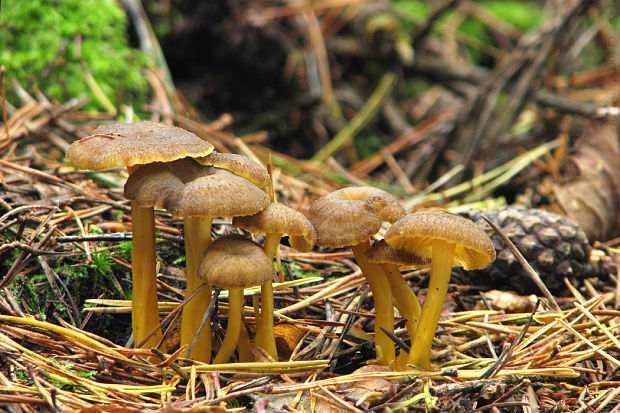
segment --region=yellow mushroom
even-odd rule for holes
[[[431,259],[431,268],[428,291],[422,308],[420,317],[409,355],[409,363],[430,370],[431,349],[441,310],[447,294],[452,267],[460,265],[466,270],[486,268],[495,258],[495,250],[492,242],[482,227],[469,220],[459,216],[437,211],[415,213],[408,215],[393,224],[385,234],[385,241],[396,249]]]
[[[395,347],[393,341],[380,329],[382,327],[393,333],[394,317],[391,288],[379,265],[370,262],[366,256],[366,252],[370,247],[369,238],[378,232],[384,221],[393,222],[405,215],[405,210],[391,194],[373,187],[350,187],[338,190],[323,196],[314,201],[309,210],[307,216],[317,232],[317,245],[335,248],[350,246],[360,268],[372,291],[375,308],[375,346],[379,363],[391,365],[395,362]]]
[[[244,300],[243,289],[260,285],[274,277],[275,270],[270,259],[259,245],[238,234],[229,234],[215,240],[206,250],[198,270],[198,276],[207,283],[222,288],[229,289],[229,306],[228,321],[225,336],[221,346],[213,361],[215,364],[224,363],[228,361],[237,347],[242,327],[243,307]]]
[[[246,179],[222,169],[201,165],[190,158],[169,163],[158,163],[141,167],[129,178],[125,187],[126,197],[139,199],[150,194],[158,198],[157,202],[174,216],[184,218],[187,281],[186,295],[190,294],[204,282],[197,277],[198,266],[206,249],[211,244],[210,231],[212,219],[218,217],[229,217],[254,214],[265,208],[269,203],[269,198],[265,192]],[[181,330],[181,345],[191,344],[211,298],[211,288],[206,288],[183,308]],[[209,362],[211,355],[211,339],[210,324],[207,323],[199,336],[191,356],[195,360]],[[160,191],[151,191],[150,187],[157,187]]]
[[[292,246],[302,252],[308,252],[313,246],[316,239],[316,233],[310,221],[301,213],[281,203],[272,203],[256,215],[233,218],[233,227],[242,228],[252,232],[266,234],[264,249],[267,256],[271,259],[275,256],[278,245],[282,236],[288,235]],[[261,287],[261,311],[260,316],[257,320],[256,344],[264,349],[273,359],[278,360],[277,348],[273,330],[273,291],[272,280],[267,280]]]
[[[406,325],[410,338],[414,337],[418,323],[421,311],[421,307],[417,297],[409,285],[403,278],[398,266],[400,265],[409,266],[422,266],[430,263],[430,259],[417,256],[407,252],[394,249],[384,240],[380,240],[373,245],[366,253],[369,260],[374,263],[381,265],[390,285],[395,305],[403,317],[407,319]],[[399,355],[397,364],[399,369],[405,368],[408,358],[408,354],[401,350]]]
[[[192,133],[180,128],[156,122],[145,121],[141,122],[112,124],[99,126],[92,135],[71,144],[65,154],[73,165],[81,169],[97,171],[101,171],[120,166],[126,166],[130,175],[141,165],[157,162],[170,162],[181,158],[206,156],[213,151],[213,146]],[[132,200],[131,205],[132,225],[132,324],[134,343],[140,343],[150,331],[154,331],[159,324],[157,294],[154,214],[153,205]],[[156,347],[162,337],[160,330],[144,343],[145,348]]]

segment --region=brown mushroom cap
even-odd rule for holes
[[[217,239],[207,248],[198,269],[198,277],[215,286],[228,289],[232,288],[257,286],[273,278],[275,271],[272,261],[263,251],[262,247],[239,234],[228,234]]]
[[[455,244],[454,261],[453,265],[462,266],[466,270],[486,268],[495,258],[495,250],[492,242],[482,227],[467,219],[459,216],[443,212],[434,211],[412,213],[393,224],[385,234],[385,239],[392,247],[425,257],[431,257],[433,242],[437,240]]]
[[[267,187],[270,183],[270,178],[268,172],[263,166],[251,159],[243,155],[230,153],[225,153],[213,152],[206,156],[195,159],[202,165],[211,166],[226,170],[247,179],[254,184],[261,187]]]
[[[244,216],[254,214],[267,207],[270,202],[269,196],[259,188],[244,178],[223,170],[211,167],[204,167],[204,174],[186,183],[170,202],[166,203],[166,209],[174,216],[180,217],[197,216],[224,217]]]
[[[139,206],[149,207],[164,208],[168,199],[174,196],[173,194],[182,188],[183,182],[166,163],[157,162],[139,167],[128,179],[124,188],[124,194],[125,198],[137,202]]]
[[[230,217],[255,214],[265,208],[270,202],[268,195],[258,187],[247,180],[224,170],[212,167],[201,166],[192,159],[183,159],[169,163],[161,163],[141,166],[129,177],[125,186],[125,196],[144,205],[151,205],[164,208],[176,217],[200,216],[205,217]]]
[[[421,257],[402,250],[398,250],[390,246],[384,239],[375,243],[371,248],[366,251],[366,255],[371,262],[382,264],[390,264],[410,266],[420,266],[430,264],[430,259],[426,257]]]
[[[142,122],[112,124],[99,126],[91,136],[75,142],[70,145],[66,152],[66,156],[77,168],[91,170],[100,171],[119,166],[128,166],[158,162],[169,162],[180,158],[206,156],[214,150],[212,145],[190,132],[178,127],[150,121],[140,121]]]
[[[349,187],[332,192],[317,199],[310,207],[307,216],[315,228],[318,237],[317,244],[322,246],[335,248],[358,244],[376,233],[380,228],[383,221],[392,222],[406,215],[404,209],[393,196],[385,191],[372,187]]]
[[[233,220],[233,227],[242,228],[255,233],[275,233],[289,236],[291,245],[299,251],[304,252],[309,251],[313,247],[316,240],[316,231],[308,219],[302,213],[291,208],[281,203],[271,203],[263,210],[256,214],[250,216],[236,217]]]

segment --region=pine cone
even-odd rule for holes
[[[497,253],[496,261],[487,269],[467,272],[464,276],[478,285],[505,290],[512,290],[522,294],[541,293],[509,249],[483,218],[483,215],[499,227],[504,234],[512,241],[532,267],[536,270],[547,287],[554,294],[567,294],[567,289],[562,278],[577,279],[604,274],[603,266],[591,264],[589,259],[591,248],[586,235],[574,222],[564,216],[538,209],[531,209],[512,207],[505,207],[498,210],[490,211],[469,210],[461,214],[488,229]]]

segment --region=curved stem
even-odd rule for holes
[[[139,343],[152,331],[159,325],[159,316],[157,290],[154,212],[153,207],[143,207],[132,201],[131,206],[132,222],[133,226],[132,235],[132,278],[133,282],[132,293],[132,324],[134,343]],[[143,348],[157,347],[162,337],[162,332],[159,330],[144,343]],[[165,351],[165,344],[161,345],[160,350]]]
[[[414,337],[418,323],[421,311],[421,307],[417,297],[409,285],[404,279],[397,265],[393,264],[382,264],[386,276],[390,285],[395,305],[403,317],[407,319],[406,325],[410,338]]]
[[[432,258],[430,277],[428,291],[422,309],[419,322],[415,336],[412,340],[412,345],[409,357],[409,363],[429,370],[431,366],[431,349],[443,305],[447,294],[451,273],[455,244],[436,240],[433,242],[432,251]]]
[[[186,257],[186,275],[187,279],[186,290],[186,296],[192,293],[203,281],[198,279],[197,274],[198,267],[205,251],[211,242],[211,219],[202,217],[185,217],[184,222]],[[208,286],[184,306],[181,322],[181,346],[191,344],[204,314],[211,299],[211,287]],[[191,358],[200,361],[208,363],[211,357],[211,323],[206,323],[192,351]]]
[[[382,326],[388,331],[393,332],[394,320],[394,316],[391,290],[388,282],[383,273],[383,269],[378,265],[370,262],[366,256],[366,252],[370,247],[369,241],[365,241],[351,247],[356,260],[364,275],[372,291],[375,309],[375,346],[377,353],[377,358],[380,363],[392,366],[395,360],[395,347],[394,343],[381,329]]]
[[[261,285],[261,312],[260,317],[257,322],[256,341],[256,345],[263,348],[276,362],[278,358],[275,336],[273,332],[273,317],[274,305],[272,280],[268,280]],[[281,234],[267,234],[266,237],[264,247],[265,254],[272,259],[275,255],[281,238]]]
[[[214,364],[226,363],[230,359],[236,348],[239,340],[242,321],[243,297],[243,287],[238,287],[229,289],[229,306],[228,323],[224,339],[221,347],[213,361]]]

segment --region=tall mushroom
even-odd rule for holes
[[[393,332],[394,318],[391,289],[381,267],[370,262],[366,256],[366,252],[370,247],[369,238],[378,232],[383,222],[394,222],[405,215],[405,210],[391,194],[373,187],[348,187],[325,195],[314,201],[309,210],[307,216],[317,232],[317,245],[335,248],[350,246],[360,268],[372,291],[376,313],[375,324],[375,345],[379,362],[392,366],[395,360],[395,346],[391,339],[380,328]]]
[[[157,162],[168,162],[187,157],[204,157],[213,151],[213,146],[195,135],[183,129],[165,124],[147,121],[140,122],[103,125],[97,128],[92,135],[71,144],[65,154],[73,165],[81,169],[97,171],[101,171],[120,166],[126,166],[130,175],[141,165]],[[159,323],[157,294],[154,213],[153,206],[132,201],[131,210],[133,228],[132,233],[132,324],[134,343],[140,343],[149,332],[155,330]],[[145,342],[144,347],[155,347],[161,339],[161,332],[158,332]]]
[[[198,272],[198,276],[208,284],[228,289],[229,293],[229,305],[228,322],[224,339],[220,349],[213,360],[216,364],[226,362],[232,355],[238,343],[242,324],[244,298],[243,293],[244,288],[260,285],[274,277],[275,271],[271,261],[259,245],[238,234],[231,234],[220,237],[208,247],[200,264]]]
[[[406,324],[410,339],[414,337],[418,323],[421,311],[421,307],[417,297],[409,285],[404,279],[398,267],[399,265],[410,266],[420,266],[430,264],[430,259],[421,257],[404,251],[394,249],[384,240],[380,240],[373,245],[366,253],[369,260],[374,263],[381,265],[390,285],[395,304],[402,316],[407,319]],[[399,355],[398,359],[405,361],[405,363],[398,362],[399,368],[404,367],[407,359],[402,351],[403,357]]]
[[[198,266],[206,249],[211,241],[210,237],[211,219],[217,217],[230,217],[255,214],[269,205],[269,198],[265,192],[246,179],[222,169],[200,165],[191,159],[168,163],[160,163],[141,167],[128,180],[125,186],[125,194],[129,199],[148,197],[147,192],[159,197],[159,201],[174,217],[184,217],[186,244],[186,266],[187,276],[186,295],[191,294],[203,281],[197,278]],[[181,345],[191,344],[211,298],[211,288],[206,288],[193,299],[187,303],[183,311],[181,330]],[[211,340],[210,325],[206,324],[192,352],[192,359],[209,362],[211,354]],[[162,187],[159,192],[150,190],[154,186]],[[164,182],[169,182],[170,189],[163,189]]]
[[[431,349],[439,318],[446,295],[453,265],[461,265],[466,270],[486,268],[495,258],[495,250],[492,242],[482,227],[462,217],[443,212],[430,211],[410,214],[396,222],[389,228],[385,235],[386,242],[396,249],[405,251],[419,256],[431,258],[431,270],[428,291],[422,309],[416,333],[412,340],[411,350],[409,354],[409,363],[430,370]]]
[[[292,246],[302,252],[308,252],[313,246],[316,239],[316,233],[310,221],[301,213],[281,203],[270,203],[263,211],[254,215],[233,218],[233,227],[242,228],[252,232],[266,234],[264,245],[264,250],[267,256],[273,260],[282,235],[288,235]],[[261,286],[261,312],[257,322],[256,344],[264,349],[273,359],[278,360],[275,337],[273,333],[273,291],[272,280],[267,280]]]

